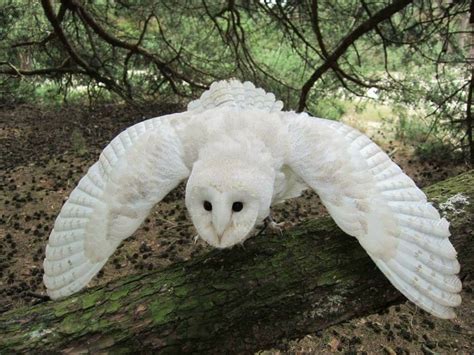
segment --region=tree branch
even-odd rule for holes
[[[329,55],[327,57],[323,64],[317,68],[311,76],[302,87],[298,107],[299,113],[305,109],[308,95],[315,82],[329,69],[331,68],[353,43],[363,35],[373,29],[381,22],[389,18],[395,13],[400,11],[414,1],[412,0],[398,0],[391,3],[391,4],[377,12],[371,17],[360,25],[344,38],[336,49]]]
[[[473,129],[473,125],[472,104],[473,100],[474,80],[474,69],[471,69],[471,77],[469,86],[468,91],[467,105],[466,114],[466,129],[469,147],[470,153],[470,162],[471,166],[474,166],[474,152]]]
[[[161,73],[170,83],[174,88],[174,84],[172,77],[182,80],[194,87],[207,90],[208,86],[197,83],[193,81],[172,69],[166,63],[144,48],[139,45],[139,42],[136,44],[129,43],[118,38],[112,35],[105,30],[83,6],[78,1],[72,0],[62,0],[63,5],[64,3],[71,11],[78,12],[85,25],[90,26],[95,33],[106,42],[113,46],[126,49],[133,53],[138,53],[151,60],[152,60]]]
[[[11,44],[11,48],[25,47],[34,45],[43,46],[50,41],[55,38],[56,34],[55,32],[51,32],[45,37],[42,40],[38,41],[27,41],[16,43],[12,45]],[[59,24],[63,21],[67,8],[61,4],[60,8],[59,9],[57,17],[57,21]]]
[[[19,69],[14,66],[10,63],[0,62],[0,65],[6,65],[10,67],[10,69],[0,69],[0,74],[3,74],[15,76],[29,76],[42,75],[65,74],[87,74],[85,71],[78,68],[66,67],[55,67],[45,68],[30,70],[25,70]]]
[[[122,91],[122,89],[111,79],[107,78],[103,76],[94,69],[82,58],[78,54],[68,40],[55,13],[50,0],[41,0],[42,6],[45,14],[47,18],[51,24],[57,36],[70,56],[79,66],[83,68],[86,73],[97,81],[102,83],[118,94],[128,102],[131,103]]]

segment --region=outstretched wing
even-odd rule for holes
[[[457,274],[460,267],[456,256],[456,252],[449,240],[449,223],[428,203],[425,195],[415,184],[380,148],[367,137],[356,130],[338,122],[310,117],[304,114],[287,113],[292,146],[289,161],[290,167],[309,185],[316,191],[339,227],[348,234],[355,236],[374,261],[396,288],[410,300],[423,309],[441,318],[455,318],[453,307],[458,306],[462,300],[459,294],[462,286]]]
[[[170,121],[183,118],[184,113],[146,120],[134,125],[117,136],[102,152],[99,159],[88,171],[70,195],[56,220],[48,242],[44,264],[44,281],[49,296],[53,299],[67,296],[82,289],[103,266],[120,243],[137,229],[146,217],[152,207],[189,175],[189,171],[183,161],[183,151],[181,143]]]

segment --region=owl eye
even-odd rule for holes
[[[234,202],[232,206],[232,210],[235,212],[240,212],[243,208],[243,203],[241,202]]]
[[[206,211],[212,211],[212,204],[208,201],[207,200],[203,202],[203,206]]]

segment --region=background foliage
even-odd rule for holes
[[[470,1],[415,0],[411,1],[355,0],[187,0],[71,0],[53,1],[3,0],[0,5],[0,104],[9,105],[25,102],[50,104],[71,101],[119,100],[138,107],[152,101],[196,97],[215,80],[233,77],[250,80],[281,98],[289,109],[305,110],[315,115],[337,119],[348,110],[357,109],[370,99],[390,105],[396,117],[397,134],[401,140],[419,142],[419,153],[451,157],[454,152],[472,161],[474,154],[471,107],[473,84],[472,14]]]

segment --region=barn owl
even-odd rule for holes
[[[425,195],[377,145],[358,131],[340,122],[312,117],[307,114],[282,110],[283,104],[270,94],[248,82],[230,81],[215,82],[199,99],[189,103],[187,111],[146,120],[128,128],[111,141],[72,192],[62,208],[49,238],[44,263],[44,280],[49,298],[56,299],[70,295],[84,288],[103,266],[119,244],[139,227],[153,207],[181,182],[187,178],[185,198],[186,207],[200,238],[216,248],[228,248],[244,242],[269,214],[271,205],[299,195],[309,187],[316,192],[339,227],[348,234],[355,237],[380,269],[397,289],[416,305],[440,318],[455,318],[454,308],[460,304],[461,283],[457,275],[460,268],[454,248],[449,240],[449,224],[427,200]]]

